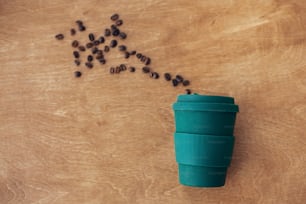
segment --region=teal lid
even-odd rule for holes
[[[233,97],[224,96],[220,96],[204,95],[192,94],[194,95],[179,95],[175,104],[173,104],[173,109],[176,110],[180,110],[209,111],[230,112],[239,112],[239,110],[238,105],[235,104],[234,99]]]

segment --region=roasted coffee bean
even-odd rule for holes
[[[159,74],[157,72],[153,72],[153,77],[154,79],[158,79],[159,78]]]
[[[97,46],[101,43],[97,40],[96,40],[92,42],[94,43],[93,44],[96,46]]]
[[[141,53],[137,53],[136,56],[138,59],[141,59],[142,55]]]
[[[79,26],[79,31],[81,31],[81,32],[86,30],[86,27],[82,25]]]
[[[180,83],[184,81],[184,78],[180,75],[176,75],[176,79],[178,83]]]
[[[88,37],[90,41],[94,41],[95,39],[95,37],[93,33],[90,33],[88,36]]]
[[[86,48],[88,48],[88,49],[93,47],[95,45],[91,42],[90,42],[86,44]]]
[[[112,35],[116,37],[117,36],[120,34],[120,30],[118,29],[112,31]]]
[[[78,47],[79,51],[83,52],[87,49],[83,46],[80,46]]]
[[[164,77],[166,81],[170,81],[172,77],[171,76],[169,73],[165,73],[164,76]]]
[[[95,53],[98,55],[103,55],[103,51],[101,50],[99,50]]]
[[[172,79],[172,84],[174,87],[178,85],[180,83],[176,80],[178,79]]]
[[[140,62],[144,62],[148,59],[147,58],[146,56],[142,56],[140,60],[142,61]]]
[[[70,32],[71,36],[74,36],[76,34],[76,30],[73,28],[69,30],[71,31]]]
[[[102,35],[99,39],[99,40],[100,43],[104,43],[105,41],[105,39]]]
[[[135,49],[134,51],[132,51],[131,50],[130,55],[135,55],[136,53]]]
[[[152,60],[148,57],[145,63],[145,65],[150,65],[151,61]]]
[[[94,47],[92,50],[92,54],[95,54],[100,50],[96,47]]]
[[[110,47],[113,48],[117,46],[117,40],[112,40],[110,43]]]
[[[75,61],[74,59],[74,62],[76,65],[77,66],[81,65],[80,64],[80,62],[77,58]]]
[[[150,68],[148,67],[143,67],[142,69],[143,73],[149,73],[150,72]]]
[[[120,73],[120,67],[117,66],[115,70],[115,73]]]
[[[122,32],[120,32],[119,37],[122,39],[126,39],[127,35],[126,33]]]
[[[110,19],[113,21],[115,21],[119,19],[119,15],[117,14],[113,14]]]
[[[77,40],[76,40],[74,40],[71,45],[73,45],[71,46],[75,48],[78,47],[79,43]]]
[[[83,22],[81,20],[77,20],[76,23],[78,25],[83,25]]]
[[[125,45],[121,45],[119,46],[118,47],[119,51],[126,51],[126,49],[127,49]]]
[[[130,72],[135,72],[136,70],[136,68],[135,67],[131,67],[129,68]]]
[[[79,58],[80,56],[79,52],[77,51],[73,51],[73,54],[75,58]]]
[[[111,25],[111,31],[117,30],[118,29],[116,25],[112,24],[114,25]]]
[[[127,68],[125,64],[122,64],[118,67],[120,67],[121,71],[125,71]]]
[[[112,75],[115,71],[115,68],[113,67],[110,68],[110,72]]]
[[[158,79],[159,78],[159,74],[156,72],[151,72],[150,75],[151,78]]]
[[[191,90],[189,89],[184,90],[187,92],[185,93],[189,95],[190,93],[191,95]]]
[[[111,74],[114,74],[115,72],[115,67],[111,67],[110,70],[109,70]]]
[[[104,59],[104,56],[102,55],[96,55],[96,58],[97,60]]]
[[[93,64],[90,62],[86,62],[85,64],[87,68],[92,69],[93,68]]]
[[[182,86],[186,86],[190,85],[190,81],[188,80],[184,80],[182,84],[184,85]]]
[[[92,55],[88,55],[87,58],[88,62],[94,61],[93,60],[93,56]]]
[[[116,21],[116,26],[121,26],[123,23],[124,22],[120,19]]]
[[[105,36],[107,37],[111,35],[111,30],[107,28],[108,29],[105,29],[104,37]]]
[[[75,71],[74,73],[75,77],[79,78],[80,76],[81,78],[82,74],[80,71]]]
[[[58,34],[54,37],[58,40],[63,40],[64,39],[64,35],[62,34]]]
[[[127,60],[130,56],[129,52],[125,52],[124,58],[125,57]]]
[[[107,61],[103,58],[101,59],[99,59],[100,64],[105,64],[106,62]]]
[[[105,46],[104,48],[104,52],[109,52],[110,50],[109,46]]]

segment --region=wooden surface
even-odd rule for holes
[[[105,1],[38,1],[30,0],[26,1],[0,0],[0,7],[0,185],[0,203],[38,203],[88,203],[92,204],[109,203],[173,203],[177,204],[194,203],[222,204],[227,203],[288,203],[293,204],[304,203],[306,199],[306,137],[305,133],[306,113],[306,54],[305,50],[306,20],[306,0],[253,0],[161,1],[157,0]],[[72,61],[71,36],[67,35],[75,20],[82,19],[87,26],[87,30],[98,34],[111,23],[108,17],[117,11],[125,21],[122,28],[129,35],[124,43],[132,49],[136,49],[152,58],[152,68],[160,73],[169,72],[183,75],[191,80],[193,91],[203,94],[218,94],[234,96],[240,107],[235,130],[236,143],[232,165],[229,170],[225,188],[205,189],[185,187],[177,183],[177,167],[174,157],[173,140],[174,124],[171,106],[177,95],[184,92],[183,87],[174,88],[163,79],[155,80],[149,78],[140,72],[140,65],[135,58],[125,60],[117,49],[109,53],[107,66],[96,66],[91,70],[81,67],[84,74],[80,79],[75,79],[72,74],[76,69]],[[106,67],[123,63],[134,64],[139,69],[134,73],[123,73],[119,75],[109,75]],[[65,41],[56,41],[53,36],[60,32],[66,34]],[[85,43],[86,35],[78,33],[75,37]]]

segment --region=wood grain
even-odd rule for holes
[[[0,140],[0,203],[40,203],[88,203],[92,204],[109,203],[212,203],[216,204],[231,203],[288,203],[293,204],[304,203],[306,199],[306,144],[305,140],[306,106],[306,42],[306,1],[296,0],[222,0],[191,1],[179,0],[162,1],[158,0],[104,1],[78,1],[0,0],[0,7]],[[101,33],[110,22],[109,16],[118,11],[124,20],[123,28],[128,34],[125,44],[152,57],[152,68],[160,73],[169,72],[183,75],[191,80],[193,91],[203,94],[218,94],[234,96],[240,107],[235,133],[236,141],[232,165],[229,169],[226,187],[214,189],[190,188],[177,184],[177,166],[174,158],[173,141],[174,124],[171,106],[177,95],[184,92],[184,87],[174,88],[163,79],[152,80],[140,72],[141,65],[134,59],[125,60],[118,51],[109,52],[107,67],[125,62],[134,65],[139,69],[133,74],[127,73],[111,76],[105,68],[96,65],[91,71],[82,66],[83,76],[77,80],[72,75],[76,69],[72,60],[71,36],[69,30],[77,19],[82,19],[87,26],[87,32]],[[53,36],[61,31],[66,35],[65,41],[56,41]],[[85,43],[86,34],[77,33],[76,38]]]

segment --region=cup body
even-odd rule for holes
[[[176,103],[173,104],[175,116],[175,127],[176,131],[174,134],[175,152],[179,170],[179,180],[181,184],[189,186],[206,187],[216,187],[225,185],[226,172],[231,161],[235,138],[233,136],[236,114],[239,110],[232,97],[199,95],[196,94],[192,95],[180,95]]]

